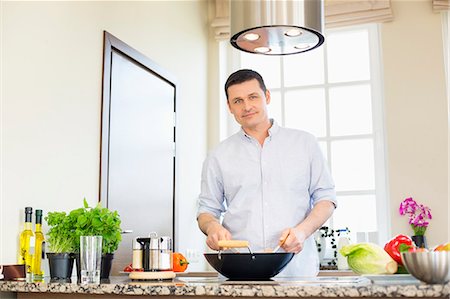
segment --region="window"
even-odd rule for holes
[[[344,29],[326,31],[326,43],[320,48],[302,54],[277,57],[271,57],[240,52],[232,59],[236,68],[250,68],[259,72],[263,77],[272,96],[269,113],[280,125],[307,131],[316,136],[327,160],[335,182],[339,205],[328,225],[336,229],[349,227],[352,239],[356,241],[357,232],[371,236],[370,241],[383,244],[389,236],[389,217],[387,200],[384,152],[383,119],[383,109],[382,105],[378,47],[378,27],[374,23],[362,26],[348,27]]]

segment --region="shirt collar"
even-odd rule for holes
[[[271,138],[272,136],[277,134],[280,128],[278,124],[274,119],[270,119],[270,120],[272,124],[273,125],[269,128],[268,133]]]
[[[280,128],[278,124],[275,120],[271,118],[270,121],[272,125],[269,129],[268,132],[269,136],[268,136],[270,141],[272,138],[272,136],[276,135]],[[241,135],[247,139],[251,141],[252,137],[246,133],[242,127],[241,126],[240,133]]]

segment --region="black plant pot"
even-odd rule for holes
[[[416,235],[411,237],[416,246],[420,248],[427,248],[426,237],[422,235]]]
[[[46,253],[49,263],[50,275],[51,281],[71,282],[71,277],[73,268],[74,258],[73,253]]]
[[[112,266],[112,261],[114,257],[114,253],[108,253],[106,254],[102,254],[101,264],[100,277],[101,280],[108,280],[109,278]],[[79,283],[81,280],[81,273],[80,258],[80,254],[76,252],[75,257],[76,264],[77,270],[77,279]]]
[[[102,254],[101,266],[100,279],[102,280],[109,279],[110,274],[112,266],[112,262],[114,257],[114,254],[112,253],[108,253],[106,254]]]

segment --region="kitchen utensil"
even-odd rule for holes
[[[432,251],[428,252],[401,252],[402,261],[408,272],[416,278],[424,282],[431,284],[443,284],[450,281],[450,252],[446,251]]]
[[[149,237],[139,237],[135,240],[142,245],[142,251],[143,249],[142,258],[142,266],[145,271],[155,271],[159,270],[159,239],[156,234],[151,233]]]
[[[204,255],[209,264],[217,271],[230,280],[268,280],[276,275],[290,262],[295,253],[252,253],[250,249],[248,241],[232,240],[219,241],[219,246],[222,248],[247,247],[250,252],[248,253],[231,253],[219,251],[218,253],[205,253]]]
[[[245,240],[219,240],[218,242],[218,246],[221,248],[249,248],[249,242]]]
[[[289,233],[284,239],[280,241],[278,245],[274,248],[272,252],[275,253],[276,253],[285,242],[289,236]]]

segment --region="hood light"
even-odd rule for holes
[[[264,54],[270,52],[271,50],[270,48],[266,47],[258,47],[254,49],[255,52]]]
[[[298,44],[300,45],[295,45],[294,47],[295,49],[304,50],[309,48],[312,46],[309,44]]]
[[[248,40],[249,41],[255,41],[259,39],[261,37],[258,34],[254,33],[248,33],[244,35],[244,39]]]
[[[294,37],[299,36],[303,33],[302,32],[300,29],[294,28],[296,29],[291,29],[286,32],[285,31],[285,35],[289,37]]]

